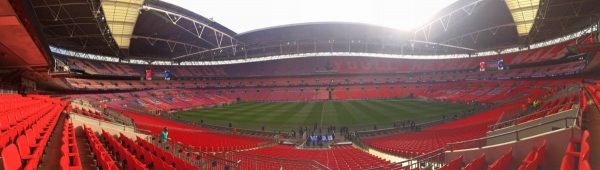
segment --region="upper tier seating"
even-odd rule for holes
[[[341,56],[337,57],[318,57],[300,58],[247,63],[216,66],[152,66],[152,74],[154,78],[163,77],[164,70],[169,70],[174,75],[178,77],[232,77],[255,76],[292,76],[318,74],[328,73],[332,72],[346,74],[400,73],[447,71],[471,69],[478,69],[479,62],[484,61],[492,61],[502,59],[509,65],[538,62],[546,61],[556,59],[563,57],[568,51],[566,47],[570,45],[574,45],[579,40],[572,40],[547,47],[546,47],[511,53],[482,57],[431,60],[427,59],[400,59],[382,58]],[[146,65],[129,64],[106,62],[101,62],[57,55],[56,58],[66,63],[72,63],[72,67],[93,75],[117,75],[141,77],[145,76]],[[116,86],[113,84],[104,84],[108,86]]]
[[[432,73],[414,74],[395,74],[391,75],[387,74],[361,75],[317,75],[309,77],[266,77],[256,78],[252,77],[229,79],[199,80],[154,80],[150,81],[142,80],[94,80],[70,78],[66,78],[66,83],[76,90],[120,90],[143,89],[200,88],[230,88],[234,87],[239,88],[262,87],[306,87],[310,86],[325,87],[332,85],[352,85],[375,84],[411,83],[424,82],[440,82],[470,80],[493,80],[520,79],[528,77],[538,78],[541,77],[550,77],[562,75],[571,75],[578,72],[583,69],[586,65],[584,61],[575,61],[571,62],[544,66],[511,69],[500,71],[480,72],[476,70],[469,71]],[[314,92],[314,88],[304,88],[304,92]],[[296,88],[290,91],[301,92]]]
[[[209,107],[211,106],[231,103],[235,100],[232,99],[216,95],[201,94],[191,90],[152,90],[148,91],[142,91],[126,93],[116,93],[93,95],[76,95],[70,96],[76,98],[83,98],[98,104],[102,103],[112,108],[116,108],[120,110],[132,108],[143,108],[149,111],[161,110],[164,111],[179,111],[190,108],[203,107]],[[75,112],[97,118],[103,117],[97,112],[92,112],[88,110],[77,110],[77,107]],[[99,99],[98,96],[102,96]]]

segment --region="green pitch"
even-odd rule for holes
[[[411,120],[422,122],[441,119],[442,115],[452,116],[456,113],[461,113],[469,108],[467,105],[421,101],[410,99],[395,99],[393,100],[371,100],[337,101],[297,102],[243,102],[231,105],[213,108],[192,110],[176,113],[181,119],[198,122],[201,120],[208,124],[226,126],[231,122],[234,127],[246,129],[254,129],[259,130],[264,126],[266,130],[278,130],[285,131],[303,126],[313,127],[315,125],[326,127],[330,125],[334,125],[338,127],[345,126],[355,129],[373,129],[373,125],[377,124],[378,128],[392,127],[394,121]]]

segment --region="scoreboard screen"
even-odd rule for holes
[[[145,73],[145,79],[148,80],[152,80],[152,68],[146,68]]]
[[[500,70],[504,70],[505,69],[505,65],[503,59],[499,59],[501,60],[496,60],[482,61],[479,63],[479,67],[480,71]]]
[[[171,74],[170,70],[166,70],[163,72],[164,80],[171,80],[172,76],[172,72]]]

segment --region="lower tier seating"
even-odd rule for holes
[[[546,140],[541,145],[533,149],[528,154],[524,160],[522,160],[521,164],[517,165],[519,170],[536,170],[542,162],[545,152]],[[462,167],[462,156],[457,159],[450,162],[443,167],[449,170],[455,169],[472,170],[481,170],[486,169],[485,154],[483,154],[476,159],[469,162],[466,166]],[[511,148],[507,152],[502,155],[487,167],[488,170],[503,170],[510,169],[517,166],[513,166],[513,153]]]
[[[47,145],[51,134],[56,125],[60,115],[66,104],[60,100],[51,98],[47,96],[31,95],[27,96],[13,95],[0,95],[0,126],[3,127],[0,131],[0,148],[2,157],[3,169],[9,170],[18,169],[37,169]]]
[[[464,170],[483,170],[487,167],[486,166],[485,154],[482,154],[482,155],[469,163],[462,169]]]
[[[491,170],[503,170],[510,169],[511,165],[512,157],[512,149],[509,150],[509,151],[504,154],[498,159],[496,161],[489,165],[488,169]]]
[[[80,154],[77,145],[75,133],[72,123],[65,121],[63,127],[62,136],[62,140],[61,150],[62,154],[60,160],[60,165],[61,169],[77,170],[81,170],[82,168],[80,157]]]
[[[133,153],[122,145],[121,142],[120,142],[111,135],[103,131],[101,134],[102,137],[105,142],[106,147],[112,155],[117,161],[121,162],[120,166],[124,169],[133,169],[140,170],[149,169],[146,165],[139,160],[138,159],[135,154],[137,154],[138,153]]]
[[[185,143],[183,144],[191,145],[203,151],[210,152],[218,152],[253,148],[265,143],[269,142],[269,139],[256,137],[244,136],[212,132],[211,130],[181,123],[179,122],[158,118],[153,116],[135,113],[123,112],[123,114],[135,120],[136,127],[142,129],[149,131],[152,134],[158,135],[162,131],[164,127],[167,127],[169,132],[169,138],[175,141]],[[192,138],[189,136],[195,136]]]
[[[561,165],[561,170],[572,170],[576,169],[583,170],[590,170],[591,168],[589,161],[590,161],[590,134],[588,131],[584,131],[581,141],[572,141],[568,144],[565,155],[563,157]]]
[[[137,137],[135,143],[138,145],[134,147],[140,147],[151,153],[155,156],[161,159],[167,163],[168,164],[179,170],[183,170],[186,169],[190,170],[194,170],[198,169],[198,168],[183,160],[172,155],[171,153],[167,152],[160,148],[139,137]],[[121,138],[127,141],[131,141],[132,140],[126,137],[121,134]]]
[[[330,149],[322,150],[301,150],[290,146],[278,145],[279,146],[268,147],[260,149],[248,151],[248,153],[270,156],[271,157],[287,159],[314,160],[332,169],[366,169],[372,167],[388,164],[389,162],[371,155],[365,152],[350,146],[335,146]]]
[[[546,147],[546,141],[544,141],[541,146],[537,147],[539,148],[534,148],[533,150],[529,152],[518,168],[520,170],[536,170],[541,163],[543,162],[544,158],[545,151]]]
[[[92,152],[97,163],[97,167],[99,167],[104,170],[118,170],[119,168],[114,160],[106,149],[91,129],[84,127],[83,129],[86,136],[89,142],[91,149]]]
[[[518,107],[518,105],[512,103],[497,107],[481,113],[462,119],[438,125],[416,132],[408,132],[387,136],[363,139],[363,142],[372,147],[381,151],[405,157],[414,157],[437,149],[446,146],[446,144],[456,142],[483,137],[489,129],[489,125],[493,124],[503,112],[503,111],[513,109]]]
[[[461,156],[455,159],[456,160],[451,161],[447,164],[439,169],[440,170],[460,170],[464,163],[463,162],[463,157]]]

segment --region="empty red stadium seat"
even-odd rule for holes
[[[512,164],[512,149],[511,149],[506,153],[504,154],[498,159],[493,163],[489,165],[489,170],[503,170],[510,169]]]
[[[485,154],[482,154],[482,155],[469,163],[462,169],[465,170],[485,170],[487,166],[486,162],[485,161]]]
[[[544,140],[542,144],[538,147],[533,149],[533,150],[528,153],[518,168],[520,170],[534,170],[538,169],[539,165],[543,163],[545,151],[546,144],[546,140]]]
[[[591,168],[589,161],[590,150],[589,139],[590,136],[588,131],[586,130],[583,134],[581,140],[582,141],[572,141],[568,144],[566,152],[564,156],[563,157],[561,165],[561,170],[571,170],[575,169],[584,170],[590,170]],[[576,151],[576,146],[574,146],[578,144],[580,145],[580,151]]]
[[[463,157],[461,156],[451,161],[439,169],[440,170],[460,170],[463,166],[464,162],[463,161]]]
[[[19,170],[22,168],[21,159],[19,152],[16,145],[12,144],[10,144],[2,150],[2,157],[4,168],[6,170]]]

